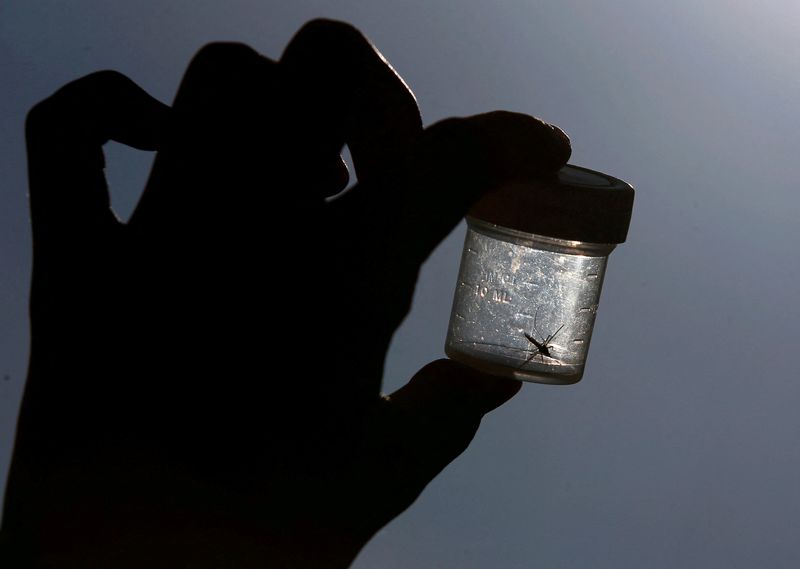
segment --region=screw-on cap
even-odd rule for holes
[[[595,243],[623,243],[626,238],[631,216],[634,197],[634,190],[628,183],[602,173],[567,164],[558,172],[535,181],[515,182],[509,183],[486,194],[471,208],[469,215],[487,222],[521,231],[563,239]]]

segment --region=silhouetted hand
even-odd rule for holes
[[[449,360],[433,361],[390,398],[379,396],[384,359],[391,336],[409,310],[419,266],[483,193],[512,178],[527,178],[563,166],[569,155],[569,143],[561,131],[528,116],[501,112],[445,121],[423,130],[413,95],[367,40],[351,26],[318,20],[302,28],[276,63],[239,44],[211,44],[191,62],[172,107],[163,106],[117,72],[99,72],[69,84],[30,111],[27,126],[35,265],[31,298],[32,354],[6,505],[4,537],[38,567],[346,567],[373,533],[412,503],[427,483],[468,445],[483,415],[513,396],[520,384],[479,374]],[[127,225],[112,214],[103,174],[102,144],[109,139],[158,153],[147,188]],[[344,143],[350,146],[359,183],[341,198],[325,201],[345,187],[348,175],[339,153]]]

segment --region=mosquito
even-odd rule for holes
[[[518,369],[523,367],[535,359],[538,354],[542,363],[544,363],[544,357],[554,359],[551,353],[551,349],[553,349],[552,342],[563,328],[565,324],[562,324],[554,333],[547,336],[540,341],[528,333],[523,331],[525,338],[536,348],[526,360],[520,365]],[[539,335],[537,328],[537,324],[538,308],[534,318],[534,334]]]

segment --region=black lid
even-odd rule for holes
[[[483,196],[469,211],[469,216],[491,223],[521,231],[563,239],[597,243],[623,243],[626,238],[631,216],[635,190],[625,182],[602,173],[567,164],[558,172],[535,181],[511,182]]]

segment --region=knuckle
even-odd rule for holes
[[[330,66],[337,69],[354,61],[362,60],[371,60],[377,52],[373,44],[368,40],[364,34],[351,24],[337,20],[315,19],[305,24],[294,36],[287,47],[282,57],[283,62],[308,64],[309,61],[315,61],[317,65]]]
[[[305,39],[311,39],[318,38],[330,40],[334,40],[344,38],[348,40],[366,41],[365,36],[354,26],[347,22],[336,20],[322,18],[318,18],[310,21],[303,25],[297,33],[295,37]]]
[[[29,136],[38,132],[49,122],[48,117],[52,116],[52,105],[49,99],[46,99],[34,105],[27,113],[25,121],[25,126],[26,134]]]
[[[87,75],[66,84],[48,97],[34,105],[27,114],[25,124],[28,133],[50,127],[57,121],[66,121],[84,115],[87,108],[102,102],[107,98],[114,98],[117,94],[125,92],[135,85],[132,80],[120,72],[113,70],[101,70]]]
[[[438,121],[426,129],[431,132],[438,131],[454,131],[470,129],[471,123],[468,117],[449,117]]]
[[[135,85],[133,81],[125,75],[115,70],[106,69],[94,72],[86,76],[67,87],[72,87],[73,91],[85,94],[92,93],[113,93],[128,89]]]
[[[243,43],[231,42],[213,42],[205,45],[194,55],[186,70],[175,104],[180,107],[192,100],[194,104],[200,101],[208,102],[226,91],[230,92],[234,85],[239,85],[243,82],[253,81],[254,73],[266,59],[261,57],[256,51]]]
[[[476,124],[467,117],[451,117],[439,121],[426,128],[424,132],[424,139],[428,145],[441,145],[448,148],[452,146],[461,147],[470,147],[478,137],[476,137]]]
[[[40,139],[44,136],[52,136],[58,131],[63,130],[65,120],[75,115],[68,110],[70,104],[67,97],[64,94],[62,89],[43,100],[37,103],[28,111],[25,121],[25,129],[27,140]]]
[[[78,81],[86,83],[92,82],[101,83],[129,83],[130,79],[119,71],[109,69],[104,70],[100,70],[87,75]]]
[[[193,71],[212,69],[218,69],[232,61],[239,60],[243,58],[251,58],[258,55],[256,51],[244,43],[234,42],[212,42],[201,47],[193,58],[190,64],[189,69]]]

